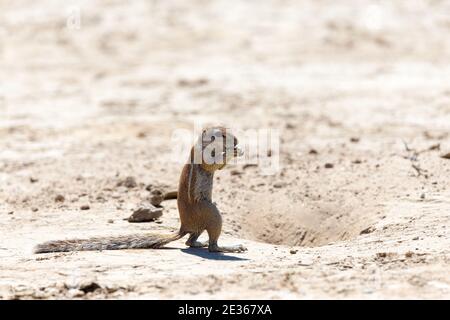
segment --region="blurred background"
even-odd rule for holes
[[[132,1],[71,1],[65,2],[46,0],[35,2],[3,0],[1,4],[0,25],[1,109],[13,122],[25,114],[33,125],[48,123],[66,126],[80,118],[87,120],[97,117],[138,115],[153,120],[185,121],[202,118],[234,120],[236,113],[258,122],[271,122],[269,115],[284,116],[292,110],[306,109],[306,104],[326,110],[330,104],[343,104],[345,108],[376,108],[376,112],[389,110],[395,116],[395,109],[418,96],[426,98],[440,90],[448,93],[444,87],[449,77],[449,60],[450,2],[434,0],[394,1],[290,1],[286,0],[252,1]],[[418,123],[426,120],[418,114],[411,113],[403,120]],[[434,105],[423,105],[422,112],[431,115]],[[442,126],[446,119],[434,118]],[[328,115],[340,120],[340,114]],[[448,99],[444,94],[434,99]],[[354,123],[362,120],[355,114]],[[350,91],[352,102],[347,101]]]

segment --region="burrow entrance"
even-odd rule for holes
[[[380,218],[380,213],[375,207],[368,204],[362,205],[356,201],[343,203],[339,201],[333,202],[308,203],[294,202],[287,197],[283,199],[268,197],[253,200],[249,205],[247,214],[242,218],[241,227],[239,234],[244,238],[272,244],[313,247],[325,245],[333,242],[352,239],[365,233],[369,233],[373,230],[373,226]]]

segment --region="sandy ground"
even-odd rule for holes
[[[75,1],[67,2],[45,0],[34,3],[27,1],[1,1],[0,12],[0,298],[450,298],[450,161],[440,157],[450,150],[450,2],[446,1],[312,1]],[[32,246],[45,240],[154,231],[169,232],[179,227],[175,201],[164,202],[164,214],[157,222],[133,224],[123,220],[141,203],[148,201],[147,185],[176,187],[181,167],[172,157],[171,135],[177,128],[192,128],[197,121],[213,124],[220,123],[244,129],[273,128],[281,130],[280,169],[275,175],[262,175],[258,167],[231,166],[217,174],[213,196],[224,216],[223,244],[244,243],[249,249],[247,253],[218,255],[199,249],[187,249],[181,239],[160,250],[135,250],[32,255]],[[136,188],[117,186],[128,175],[137,179]],[[55,202],[56,195],[64,195],[65,202]],[[81,14],[79,29],[76,17],[79,8]],[[89,205],[91,210],[79,210],[82,205]]]

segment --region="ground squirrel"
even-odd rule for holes
[[[240,245],[223,247],[218,245],[218,239],[221,233],[222,219],[220,212],[211,200],[214,172],[221,169],[233,158],[241,155],[242,151],[237,147],[238,141],[225,127],[214,127],[203,130],[201,136],[191,149],[189,160],[184,166],[180,178],[178,190],[177,201],[181,224],[179,231],[171,235],[146,234],[111,237],[96,237],[88,239],[60,240],[46,242],[35,246],[34,253],[100,250],[159,248],[170,242],[177,240],[189,234],[189,238],[185,244],[190,247],[207,247],[212,252],[242,252],[247,250],[244,246]],[[206,230],[209,237],[209,242],[199,242],[198,237]],[[216,150],[222,150],[217,155]]]

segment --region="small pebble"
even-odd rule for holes
[[[136,211],[135,209],[133,213],[128,219],[129,222],[148,222],[153,221],[157,219],[162,216],[162,208],[158,208],[153,206],[154,205],[146,205],[148,206],[139,207]]]
[[[450,152],[442,155],[441,154],[441,158],[446,159],[450,159]]]
[[[145,138],[147,136],[146,132],[141,131],[141,133],[140,131],[137,135],[138,138]]]
[[[65,201],[65,197],[62,195],[57,195],[55,198],[55,202],[63,202]]]
[[[118,182],[117,186],[123,186],[130,189],[135,188],[137,187],[137,183],[134,177],[128,176],[130,177],[127,177],[123,180]]]
[[[334,168],[334,165],[331,163],[326,163],[324,166],[325,168],[330,169],[330,168]]]
[[[159,206],[164,199],[164,195],[162,191],[157,189],[156,189],[151,192],[151,194],[152,194],[150,198],[150,203],[154,206]]]
[[[367,234],[371,233],[375,231],[375,228],[372,226],[371,226],[367,228],[362,230],[360,233],[360,235]]]
[[[287,123],[285,126],[286,129],[295,129],[296,128],[295,124],[291,123]]]
[[[82,210],[90,210],[90,206],[88,205],[83,205],[79,208]]]
[[[92,292],[97,291],[95,290],[101,289],[101,287],[98,283],[94,282],[91,281],[90,283],[89,281],[81,284],[80,283],[79,290],[85,293]]]

